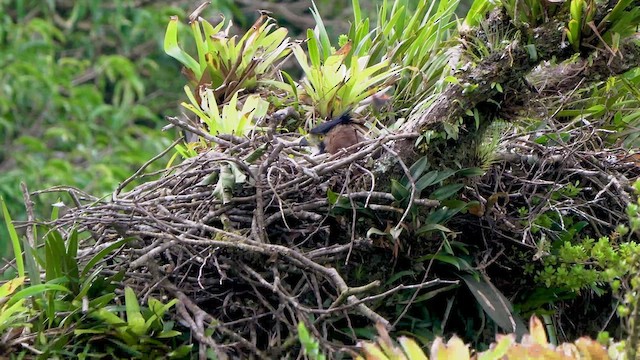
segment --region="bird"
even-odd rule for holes
[[[324,153],[335,154],[341,150],[363,141],[363,137],[360,130],[361,125],[353,121],[349,112],[346,112],[338,117],[329,121],[323,123],[310,130],[308,135],[300,141],[300,146],[316,146],[320,153]]]

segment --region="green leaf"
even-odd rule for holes
[[[311,12],[313,17],[316,22],[316,27],[318,31],[318,36],[320,41],[322,53],[323,60],[328,58],[331,53],[331,46],[328,34],[324,25],[323,21],[321,17],[314,1],[312,0],[312,7]]]
[[[391,188],[391,192],[394,198],[399,201],[406,199],[410,196],[411,192],[396,180],[392,178]]]
[[[135,294],[133,290],[129,287],[125,287],[125,307],[127,318],[128,327],[134,334],[138,335],[142,335],[146,333],[145,321],[140,311],[139,303]]]
[[[51,291],[59,291],[67,293],[71,292],[68,288],[61,285],[49,283],[44,283],[46,284],[33,285],[19,291],[15,293],[7,303],[9,306],[13,304],[21,299],[25,298],[39,294]]]
[[[420,178],[420,177],[424,171],[424,170],[430,166],[429,161],[427,156],[424,156],[418,160],[411,166],[409,170],[411,175],[414,180]]]
[[[476,26],[484,19],[486,14],[495,7],[499,3],[494,1],[486,0],[474,0],[471,4],[471,6],[465,18],[463,25],[469,27]]]
[[[295,81],[293,79],[287,72],[283,71],[281,71],[281,75],[282,74],[289,85],[291,89],[291,91],[295,99],[297,99],[299,98],[297,90],[297,85]]]
[[[472,275],[466,274],[460,276],[485,312],[495,323],[509,333],[515,333],[519,338],[527,332],[527,328],[524,322],[518,315],[514,313],[512,305],[504,295],[498,290],[486,279],[483,281],[477,281]]]
[[[362,16],[359,1],[357,0],[352,0],[352,8],[354,15],[354,24],[360,24],[362,20],[361,21]]]
[[[16,265],[18,272],[18,277],[24,277],[25,275],[24,262],[23,258],[19,239],[11,218],[7,207],[4,199],[0,197],[0,202],[2,205],[2,209],[3,215],[12,245],[14,253],[14,257],[16,261]]]
[[[421,177],[416,181],[416,190],[420,193],[426,188],[435,184],[438,177],[439,172],[436,170],[429,172]]]
[[[374,227],[372,227],[367,231],[366,238],[371,238],[371,235],[385,236],[384,237],[391,235],[389,233],[385,232]]]
[[[456,208],[449,208],[444,206],[429,214],[424,222],[428,224],[437,223],[441,224],[447,221],[460,211],[462,209]]]
[[[179,47],[177,38],[178,26],[178,16],[172,16],[167,27],[164,40],[164,52],[177,60],[194,73],[197,79],[200,79],[203,73],[198,62],[186,52]]]
[[[253,164],[256,160],[260,159],[266,152],[267,149],[269,145],[270,144],[266,143],[258,147],[252,152],[244,158],[244,161],[249,164]]]
[[[454,170],[447,169],[443,170],[434,170],[427,173],[415,183],[417,188],[420,192],[428,187],[441,182],[453,176],[457,172]]]
[[[575,51],[576,50],[578,49],[580,44],[581,30],[580,25],[577,21],[573,19],[569,21],[568,26],[568,30],[567,37],[569,41],[573,46]]]
[[[106,323],[112,325],[126,325],[126,322],[108,309],[106,308],[101,308],[91,314],[102,320]]]
[[[466,177],[470,177],[481,176],[485,174],[485,170],[484,170],[480,168],[464,168],[466,169],[462,169],[457,172],[458,175]]]
[[[310,28],[307,32],[307,37],[308,39],[307,43],[308,55],[311,62],[311,66],[315,69],[319,69],[322,63],[321,61],[320,54],[321,50],[312,30]],[[305,61],[306,63],[306,56]],[[300,63],[300,58],[299,61]]]
[[[193,344],[188,344],[190,345],[182,345],[167,354],[168,357],[172,359],[174,358],[177,359],[187,358],[190,353],[193,346]]]
[[[149,330],[155,321],[161,320],[165,313],[179,301],[174,299],[163,305],[161,302],[151,297],[149,299],[149,308],[153,311],[153,315],[148,318],[145,322],[145,328]]]
[[[431,223],[433,224],[428,224],[419,228],[416,232],[418,235],[435,231],[440,231],[446,233],[450,233],[451,231],[450,229],[442,225],[435,223]]]
[[[430,198],[432,199],[439,200],[441,201],[446,199],[457,193],[464,185],[462,184],[450,184],[442,187],[438,189],[431,193]]]
[[[414,278],[416,274],[414,271],[410,270],[403,270],[405,271],[400,271],[396,273],[395,273],[391,276],[385,281],[385,285],[390,285],[401,278],[407,276]]]
[[[440,294],[456,288],[460,286],[457,284],[452,284],[450,285],[441,287],[434,290],[429,291],[415,298],[415,300],[411,303],[416,304],[429,300]],[[407,304],[409,300],[405,300],[400,302],[401,305]]]
[[[452,265],[458,270],[469,269],[470,267],[468,263],[465,260],[455,256],[443,254],[437,253],[439,254],[432,254],[423,256],[418,259],[418,261],[424,261],[433,259],[438,261]]]
[[[157,338],[162,339],[170,338],[174,337],[179,336],[182,334],[180,331],[175,330],[171,330],[169,331],[163,331],[156,335]]]
[[[93,299],[89,301],[89,308],[97,309],[102,308],[108,305],[116,296],[116,294],[112,293],[108,294],[106,294],[99,297]]]
[[[201,21],[200,19],[195,19],[197,20],[191,22],[191,26],[193,37],[195,41],[198,57],[198,61],[199,65],[198,69],[201,73],[205,71],[207,64],[205,59],[205,55],[207,52],[208,43],[203,39],[202,33],[202,29],[200,25]],[[202,20],[202,22],[206,22],[206,20]],[[198,73],[194,71],[195,75]]]
[[[45,262],[46,268],[45,267],[46,277],[47,282],[64,276],[63,265],[67,260],[66,251],[64,241],[59,231],[52,231],[48,233],[45,245]]]
[[[571,0],[570,7],[571,18],[577,22],[581,22],[582,20],[582,13],[584,6],[584,0]]]
[[[121,247],[126,243],[132,240],[134,238],[124,238],[119,240],[108,246],[100,251],[90,259],[84,267],[81,273],[81,277],[84,277],[87,273],[93,269],[93,267],[105,257],[115,250]]]

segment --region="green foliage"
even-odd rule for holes
[[[456,28],[455,12],[458,7],[458,0],[420,1],[413,6],[408,1],[388,1],[384,0],[379,8],[376,27],[369,31],[369,21],[358,21],[358,15],[350,27],[349,36],[353,41],[354,54],[370,54],[372,60],[387,59],[393,64],[398,64],[401,69],[391,97],[389,109],[399,111],[411,121],[423,116],[438,94],[447,84],[444,80],[451,72],[457,61],[447,52],[451,46],[451,37]],[[415,144],[423,146],[434,138],[441,137],[457,138],[459,126],[453,118],[451,123],[443,122],[446,132],[425,131],[417,139]]]
[[[618,293],[621,299],[621,303],[618,308],[618,313],[625,321],[626,328],[628,335],[625,353],[628,359],[632,359],[637,358],[638,348],[640,344],[640,275],[640,251],[628,251],[623,254],[624,256],[621,260],[621,266],[625,267],[627,271],[626,276],[621,277],[621,281],[614,282],[614,288]],[[627,214],[629,218],[629,227],[623,226],[619,226],[619,233],[635,240],[632,244],[639,246],[640,240],[640,180],[636,180],[633,186],[637,198],[635,202],[627,205]]]
[[[108,349],[106,353],[120,351],[136,358],[155,358],[159,357],[174,358],[182,358],[189,354],[192,345],[181,345],[172,350],[166,344],[167,340],[182,335],[179,331],[173,330],[173,322],[163,322],[164,314],[178,301],[174,299],[165,305],[151,296],[148,300],[148,307],[141,308],[134,292],[130,287],[124,289],[125,301],[124,309],[126,316],[126,320],[117,314],[122,310],[122,306],[109,306],[98,309],[89,314],[97,321],[89,327],[84,324],[74,331],[74,335],[81,338],[85,335],[94,336],[98,334],[107,335]]]
[[[511,19],[521,24],[523,23],[533,27],[541,23],[544,19],[544,5],[541,0],[527,0],[523,1],[511,0],[502,0],[501,2]]]
[[[153,358],[159,356],[173,358],[182,358],[190,352],[190,345],[181,345],[175,341],[167,343],[167,339],[177,338],[181,333],[173,329],[173,323],[163,321],[166,311],[175,304],[176,300],[171,301],[166,305],[150,297],[148,301],[148,308],[141,308],[131,288],[125,288],[125,307],[126,321],[121,319],[121,306],[111,305],[116,299],[115,291],[124,277],[124,270],[109,276],[103,274],[103,262],[113,251],[122,247],[129,239],[122,239],[107,246],[86,262],[80,263],[77,258],[81,234],[74,230],[65,237],[60,231],[43,227],[33,227],[34,236],[38,241],[42,240],[44,246],[32,248],[25,241],[23,253],[8,212],[3,203],[3,212],[12,237],[17,264],[26,263],[29,269],[30,283],[25,285],[24,270],[19,270],[19,276],[4,283],[0,288],[0,330],[7,348],[0,348],[0,354],[18,345],[21,329],[28,329],[37,335],[31,345],[44,357],[50,357],[87,352],[113,357]],[[45,232],[45,239],[39,239],[37,229]],[[41,271],[44,276],[44,283],[40,283]],[[52,218],[56,218],[58,212],[54,211]]]
[[[326,356],[321,352],[320,346],[318,341],[311,335],[303,322],[299,322],[298,327],[298,337],[301,344],[304,350],[304,353],[308,359],[313,360],[325,360]]]
[[[550,221],[546,224],[555,226],[561,222],[574,231],[561,232],[562,236],[549,242],[543,241],[538,253],[547,255],[540,257],[543,265],[539,267],[532,263],[524,267],[525,274],[535,275],[535,282],[542,285],[531,293],[523,304],[518,305],[521,311],[543,311],[550,303],[576,298],[579,293],[589,292],[598,296],[613,291],[621,300],[621,305],[618,310],[618,314],[626,325],[629,334],[628,343],[632,345],[626,347],[628,358],[635,358],[635,352],[631,355],[630,351],[637,348],[639,331],[637,327],[637,293],[638,265],[640,257],[640,242],[638,242],[638,229],[640,229],[640,216],[638,212],[638,203],[630,203],[627,208],[629,219],[629,226],[620,223],[612,234],[595,239],[589,237],[579,238],[579,232],[585,225],[583,221],[570,226],[573,218],[566,216],[551,219],[550,213],[542,217]],[[581,190],[577,185],[573,188],[565,189],[563,196],[576,194]],[[618,345],[616,352],[618,357],[623,352]],[[635,186],[640,188],[640,182],[636,182]]]
[[[156,54],[136,55],[135,41],[146,33],[157,33],[160,10],[139,12],[120,1],[113,2],[114,18],[96,2],[78,1],[60,16],[53,1],[42,4],[42,18],[26,14],[23,1],[15,14],[0,15],[0,78],[7,96],[0,96],[0,128],[8,146],[0,154],[0,160],[31,170],[26,176],[33,184],[46,177],[51,184],[66,183],[94,192],[106,191],[168,142],[155,132],[163,105],[153,104],[147,95],[153,88],[146,79],[163,77]],[[370,29],[370,20],[362,15],[359,0],[353,0],[354,20],[347,36],[340,37],[336,52],[315,4],[312,11],[317,27],[307,32],[307,53],[299,44],[289,45],[286,29],[278,28],[264,15],[238,40],[221,21],[216,27],[194,14],[189,23],[196,54],[192,56],[177,44],[184,30],[173,17],[166,29],[163,49],[186,67],[189,84],[185,89],[188,101],[182,105],[197,116],[211,134],[247,135],[267,113],[269,104],[251,92],[264,85],[287,91],[289,99],[326,118],[356,106],[366,98],[395,83],[394,109],[414,109],[414,117],[429,106],[442,86],[458,80],[447,78],[450,58],[446,51],[458,1],[420,1],[414,9],[403,1],[382,1],[377,27]],[[25,263],[16,231],[9,226],[19,276],[0,287],[0,296],[8,299],[0,308],[0,332],[27,326],[37,337],[34,347],[50,358],[87,350],[106,357],[181,357],[189,354],[191,347],[180,345],[179,332],[164,317],[176,300],[164,304],[150,296],[146,307],[140,304],[132,288],[124,288],[124,303],[116,304],[116,285],[123,273],[102,273],[103,258],[128,240],[118,241],[85,263],[77,262],[79,233],[63,234],[51,228],[35,247],[24,244]],[[638,293],[629,265],[640,250],[635,243],[622,238],[639,230],[638,205],[629,206],[630,226],[601,239],[579,238],[586,223],[557,211],[548,211],[535,218],[532,233],[541,234],[541,249],[551,254],[543,258],[544,268],[536,273],[536,279],[555,290],[579,292],[589,288],[597,293],[622,278],[630,278],[628,287]],[[411,179],[392,180],[393,206],[407,210],[395,227],[382,230],[372,228],[369,233],[384,236],[397,247],[403,231],[408,228],[418,241],[442,237],[442,250],[419,258],[417,263],[436,261],[462,274],[472,271],[472,257],[467,245],[454,241],[449,221],[474,205],[455,198],[464,186],[455,178],[483,174],[481,169],[431,169],[425,157],[411,167]],[[625,145],[633,146],[639,137],[630,130],[637,128],[638,71],[590,89],[594,94],[559,115],[582,119],[610,115],[610,127],[625,134]],[[574,0],[566,3],[570,17],[565,34],[576,51],[596,45],[591,23],[595,6],[593,1]],[[597,26],[614,56],[621,37],[629,35],[640,12],[629,8],[630,1],[622,1]],[[509,323],[512,307],[492,285],[464,274],[464,282],[495,323]],[[227,204],[232,189],[247,180],[234,162],[226,162],[204,182],[216,185],[214,195]],[[109,46],[123,48],[123,54],[104,56],[110,52],[76,36],[89,15],[92,23],[101,24],[116,34],[117,42]],[[520,2],[507,0],[503,3],[516,23],[539,24],[544,17],[542,2],[535,0]],[[368,349],[388,356],[401,354],[408,358],[426,358],[415,342],[401,338],[399,350],[387,339]],[[292,51],[306,77],[298,83],[285,73],[286,82],[271,79],[283,59]],[[442,134],[424,133],[417,142],[426,143],[433,136],[456,140],[462,131],[462,117],[445,122]],[[324,359],[318,343],[300,322],[299,338],[309,359]],[[434,346],[450,357],[469,355],[467,346],[460,340]],[[25,173],[0,174],[0,192],[16,194],[15,186]],[[478,1],[465,23],[476,25],[492,6],[490,2]],[[582,190],[577,182],[551,194],[552,201],[579,196]],[[434,334],[444,326],[435,319],[409,320]],[[566,142],[568,134],[558,133],[537,138],[536,143],[546,145]],[[500,358],[513,339],[502,340],[483,358]],[[410,302],[422,303],[453,286],[421,293]],[[330,201],[339,211],[354,205],[330,192]],[[479,59],[506,43],[489,39],[496,47],[477,47]],[[392,275],[389,283],[417,275],[415,269]],[[425,196],[439,206],[417,207],[412,200]],[[196,155],[198,149],[188,144],[178,149],[184,157]],[[634,298],[629,296],[623,316],[637,312]],[[481,121],[477,108],[465,112],[479,129]],[[464,83],[464,94],[478,92],[479,84]],[[68,56],[82,40],[89,50]],[[88,168],[92,175],[74,172],[79,165]],[[24,286],[25,265],[33,283]],[[503,94],[502,84],[492,82],[491,88]],[[2,208],[6,222],[11,223],[7,208]],[[44,283],[38,284],[40,270],[44,271]],[[365,206],[357,203],[357,210],[366,213]],[[504,39],[520,34],[497,34]],[[28,157],[13,156],[27,151]],[[504,308],[494,312],[499,302]]]
[[[410,206],[414,217],[420,215],[416,212],[417,207],[409,202],[411,195],[413,189],[414,193],[414,198],[418,198],[427,189],[431,188],[429,198],[433,200],[440,201],[443,206],[434,209],[424,218],[421,221],[424,225],[417,230],[417,234],[428,233],[432,231],[441,231],[450,232],[446,228],[442,226],[456,214],[467,209],[473,203],[468,203],[452,198],[455,195],[462,189],[463,184],[459,183],[446,183],[447,180],[456,175],[462,178],[482,175],[484,171],[477,168],[472,168],[456,170],[449,169],[435,170],[427,171],[430,166],[427,157],[423,157],[414,163],[409,170],[414,183],[413,186],[406,175],[398,181],[393,181],[392,186],[392,194],[403,207]]]
[[[74,230],[65,238],[58,230],[44,229],[47,235],[43,250],[25,252],[24,257],[33,257],[44,273],[44,283],[24,285],[25,277],[18,277],[8,281],[0,287],[0,298],[4,299],[0,310],[0,331],[6,341],[5,346],[18,346],[13,340],[25,326],[37,334],[32,347],[46,357],[56,357],[64,354],[86,352],[112,357],[154,358],[159,357],[182,358],[190,352],[191,345],[181,345],[177,338],[181,333],[173,329],[173,322],[164,322],[166,312],[176,303],[176,299],[164,304],[150,296],[145,307],[141,307],[132,289],[126,288],[124,294],[124,308],[117,304],[115,291],[123,277],[124,271],[108,276],[103,274],[101,265],[106,257],[126,243],[128,239],[119,240],[104,248],[85,263],[79,263],[77,259],[79,234]],[[125,317],[121,314],[124,309]]]
[[[0,286],[0,299],[6,301],[0,307],[0,334],[4,334],[9,328],[24,326],[30,326],[27,322],[29,309],[25,304],[26,299],[22,298],[17,300],[13,300],[12,295],[25,281],[25,277],[23,276],[9,280]]]
[[[392,99],[394,109],[413,108],[415,113],[419,114],[422,110],[426,109],[433,99],[433,95],[439,92],[442,86],[442,79],[449,74],[449,67],[450,55],[446,53],[450,37],[456,26],[455,14],[458,4],[458,0],[424,1],[419,1],[414,9],[402,1],[389,1],[385,0],[379,8],[377,23],[370,48],[362,47],[361,52],[366,53],[371,53],[373,60],[386,54],[392,63],[398,63],[402,69],[401,76]],[[354,23],[350,34],[364,31],[357,28],[358,24]]]
[[[613,130],[610,137],[612,143],[621,141],[622,145],[628,149],[640,147],[640,134],[637,130],[640,125],[640,114],[637,110],[640,106],[640,69],[634,69],[621,76],[609,78],[605,83],[599,84],[593,91],[587,100],[580,103],[581,107],[599,111],[594,116],[600,115],[605,129]]]
[[[146,161],[171,143],[160,131],[162,115],[174,106],[167,93],[176,88],[176,77],[159,46],[168,13],[181,13],[180,9],[165,6],[137,7],[127,0],[106,3],[84,0],[71,2],[11,1],[2,0],[0,14],[0,111],[0,134],[3,144],[0,148],[0,195],[6,200],[9,210],[19,218],[23,218],[22,201],[19,184],[23,180],[31,190],[64,184],[96,194],[108,192]],[[50,203],[57,200],[43,195],[42,199]]]
[[[388,61],[384,60],[374,65],[367,66],[368,57],[351,57],[350,62],[346,63],[347,54],[344,49],[335,53],[322,57],[323,50],[318,41],[309,41],[308,45],[309,49],[310,65],[306,54],[299,45],[294,45],[293,52],[305,75],[302,84],[304,95],[310,99],[311,108],[317,111],[318,115],[325,118],[334,117],[353,107],[370,95],[374,94],[380,90],[385,81],[389,81],[398,71],[397,67],[390,65]],[[308,36],[312,39],[314,35],[310,32]],[[351,47],[348,43],[345,47]]]
[[[604,45],[613,57],[618,54],[620,40],[633,35],[637,29],[637,25],[640,20],[640,9],[630,0],[618,1],[613,9],[602,18],[595,20],[598,4],[595,0],[576,0],[548,3],[543,0],[527,0],[523,1],[511,0],[501,0],[502,4],[512,20],[531,28],[541,24],[552,14],[565,12],[569,14],[568,21],[564,30],[566,36],[574,51],[579,52],[585,48]],[[488,10],[489,6],[485,1],[481,1],[472,7],[471,17],[467,17],[466,23],[472,24],[478,22],[479,16]]]
[[[223,30],[224,20],[215,26],[199,16],[206,6],[205,3],[190,15],[189,21],[196,50],[195,58],[182,48],[178,42],[179,22],[177,17],[172,17],[165,32],[164,51],[184,65],[183,71],[189,80],[189,85],[183,87],[189,101],[181,105],[197,116],[199,122],[205,125],[206,131],[213,135],[227,134],[239,136],[247,135],[251,130],[256,129],[255,122],[265,116],[270,104],[254,93],[245,97],[244,93],[254,91],[261,84],[287,88],[287,84],[272,80],[274,71],[291,51],[286,29],[277,27],[269,17],[262,15],[246,33],[238,40],[236,36],[230,36],[230,25]],[[195,156],[198,147],[207,145],[184,144],[177,147],[178,152],[185,158]],[[243,105],[238,109],[239,101]]]
[[[574,48],[574,51],[578,51],[581,44],[582,35],[587,29],[588,24],[593,21],[596,10],[596,2],[593,0],[583,1],[585,0],[571,0],[570,5],[570,19],[566,28],[565,31],[568,40]]]
[[[477,301],[482,307],[483,311],[503,330],[515,333],[519,337],[525,334],[527,330],[524,322],[515,312],[512,304],[487,278],[483,279],[477,279],[470,275],[462,275],[461,277]]]
[[[471,6],[468,11],[463,23],[463,30],[467,29],[471,27],[481,25],[486,16],[488,12],[496,7],[497,3],[489,0],[476,0],[472,2]]]
[[[20,241],[17,234],[7,207],[3,199],[0,196],[0,202],[2,206],[2,212],[8,232],[12,245],[14,252],[14,257],[16,260],[16,264],[17,272],[19,277],[24,277],[25,273],[24,265],[24,261],[21,254],[21,250]]]
[[[354,19],[348,33],[339,38],[339,51],[333,48],[323,21],[314,5],[312,12],[317,25],[315,29],[307,32],[307,53],[298,45],[293,45],[293,52],[305,76],[300,84],[303,91],[299,92],[298,86],[288,74],[282,73],[289,83],[274,83],[295,97],[298,102],[309,105],[320,116],[325,118],[336,116],[357,105],[366,98],[379,93],[398,81],[395,93],[391,98],[396,108],[406,108],[411,103],[422,101],[437,89],[436,84],[444,73],[448,58],[444,51],[443,45],[455,25],[453,14],[457,6],[457,1],[443,1],[436,3],[418,2],[416,9],[409,9],[408,4],[384,1],[379,10],[377,27],[370,29],[370,18],[363,16],[358,0],[353,0],[352,4],[354,11]]]
[[[194,87],[205,85],[214,92],[214,96],[217,102],[224,103],[228,102],[235,94],[244,89],[249,91],[254,90],[262,77],[267,77],[283,58],[290,52],[286,29],[276,27],[272,20],[265,15],[261,16],[251,28],[239,40],[234,36],[230,36],[230,26],[223,30],[224,22],[220,22],[216,27],[198,15],[205,7],[201,6],[191,15],[189,21],[197,52],[196,59],[178,45],[178,17],[172,17],[166,31],[164,45],[165,52],[179,61],[185,66],[190,85]]]
[[[469,32],[469,34],[465,34],[465,45],[467,49],[467,54],[470,55],[475,62],[479,62],[493,54],[504,51],[510,44],[521,36],[520,33],[512,29],[506,29],[503,27],[493,27],[485,22],[481,22],[476,26],[479,30],[477,33]],[[462,86],[465,93],[471,93],[477,89],[478,84],[461,84],[459,80],[454,76],[445,77],[445,81]],[[501,84],[491,83],[491,88],[496,90],[500,93],[505,92]]]
[[[447,180],[455,175],[462,177],[473,177],[485,173],[480,169],[475,168],[456,170],[447,169],[427,171],[430,166],[427,157],[422,157],[409,170],[413,182],[409,181],[408,177],[404,176],[399,180],[391,179],[391,193],[395,200],[395,205],[408,211],[414,225],[411,229],[417,235],[422,236],[434,233],[439,234],[445,239],[451,231],[444,225],[457,214],[465,211],[476,202],[469,203],[453,198],[463,187],[463,183],[446,183]],[[397,226],[384,229],[372,228],[368,230],[367,236],[376,235],[385,237],[397,247],[400,236],[406,227]],[[430,191],[428,198],[434,201],[434,205],[440,204],[442,206],[434,206],[425,213],[413,200],[421,198],[426,189]],[[350,202],[344,197],[342,201],[345,207],[350,208]],[[331,203],[336,204],[339,200],[330,197]]]
[[[201,100],[199,104],[191,92],[189,88],[185,85],[185,91],[191,103],[182,103],[183,106],[198,116],[198,117],[207,127],[207,131],[213,135],[228,134],[241,136],[246,135],[256,126],[253,120],[262,118],[266,115],[269,105],[267,101],[256,95],[251,95],[246,98],[240,110],[238,110],[238,92],[234,93],[230,101],[222,106],[222,112],[219,111],[219,106],[214,95],[214,91],[210,88],[202,88],[199,97]]]
[[[607,237],[601,237],[597,241],[588,237],[576,243],[566,241],[556,249],[552,250],[552,254],[543,258],[544,268],[536,271],[536,281],[546,286],[578,292],[585,290],[590,290],[600,294],[604,291],[603,286],[609,286],[618,279],[629,275],[628,259],[635,254],[640,254],[640,246],[634,242],[613,242]],[[534,271],[530,267],[529,271]]]
[[[535,275],[536,282],[543,284],[548,288],[553,288],[560,292],[567,291],[577,293],[588,290],[600,295],[610,288],[617,280],[629,275],[628,262],[630,257],[640,253],[640,245],[622,237],[630,231],[624,226],[619,226],[617,231],[610,236],[605,236],[595,239],[588,236],[580,237],[581,231],[588,229],[588,223],[584,221],[577,221],[574,216],[554,210],[549,210],[537,216],[531,229],[532,233],[541,235],[538,252],[547,255],[542,257],[543,265],[541,269],[530,266],[525,267],[525,274]],[[583,191],[578,181],[574,184],[568,184],[551,193],[550,200],[555,201],[574,198]],[[528,211],[524,208],[520,209],[521,215],[526,216]],[[635,207],[631,204],[627,211],[632,213]],[[633,228],[633,219],[630,224]]]
[[[336,52],[332,46],[328,34],[315,4],[312,12],[317,25],[315,31],[307,30],[307,45],[309,51],[305,52],[300,45],[293,45],[293,53],[305,76],[301,82],[304,93],[298,96],[302,99],[307,98],[312,109],[320,116],[325,118],[334,117],[356,106],[359,102],[376,93],[393,81],[395,75],[399,73],[399,68],[383,56],[373,59],[367,52],[365,48],[369,40],[364,36],[364,30],[359,31],[347,43],[342,36],[342,47]],[[354,11],[356,19],[360,17],[359,7]],[[368,19],[364,22],[368,24]]]

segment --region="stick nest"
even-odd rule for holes
[[[390,135],[367,141],[340,154],[311,157],[300,152],[294,141],[283,136],[260,135],[250,139],[230,138],[216,139],[222,144],[163,172],[156,180],[145,182],[126,192],[122,191],[126,184],[144,175],[136,174],[120,186],[108,200],[93,198],[75,191],[69,191],[77,205],[55,222],[56,227],[65,231],[75,227],[92,235],[81,244],[80,261],[87,261],[102,249],[123,238],[132,239],[109,259],[106,271],[127,270],[127,285],[134,287],[141,296],[163,294],[179,299],[176,318],[190,329],[198,342],[214,349],[220,356],[269,358],[296,357],[300,349],[297,334],[298,323],[302,321],[327,351],[336,350],[356,344],[354,327],[369,326],[379,323],[389,327],[391,321],[372,307],[385,297],[406,288],[419,288],[437,285],[436,281],[382,290],[379,285],[392,270],[388,264],[394,260],[389,249],[382,249],[364,236],[368,225],[356,221],[355,212],[338,219],[332,215],[333,204],[328,200],[327,191],[331,189],[350,201],[366,202],[368,207],[378,207],[401,213],[405,210],[390,206],[393,200],[391,194],[373,191],[375,181],[371,172],[362,165],[371,165],[371,157],[390,142],[410,135]],[[350,275],[358,264],[365,264],[366,277],[357,279]],[[206,333],[207,328],[214,330],[212,337]],[[221,186],[223,180],[232,186]]]
[[[127,270],[127,284],[144,297],[158,293],[179,299],[175,316],[201,344],[214,349],[220,357],[297,358],[301,350],[297,337],[297,324],[303,322],[328,353],[351,348],[357,342],[356,329],[379,323],[390,329],[405,313],[420,289],[457,283],[436,278],[427,267],[423,280],[414,284],[382,286],[400,267],[413,268],[417,263],[397,261],[409,250],[405,246],[400,255],[386,244],[364,235],[372,227],[385,226],[353,209],[366,208],[399,224],[409,223],[408,209],[398,208],[393,196],[375,181],[394,167],[409,172],[401,157],[393,152],[393,141],[413,138],[416,134],[384,135],[332,156],[311,157],[300,152],[291,137],[270,134],[249,138],[216,138],[218,146],[159,174],[158,178],[122,192],[129,182],[149,175],[134,174],[105,201],[69,190],[77,205],[54,224],[65,232],[74,227],[90,233],[78,255],[83,262],[122,237],[132,239],[105,263],[106,271]],[[486,208],[450,223],[459,230],[470,224],[475,238],[479,228],[487,249],[499,255],[476,260],[480,270],[500,260],[502,252],[495,248],[505,239],[535,250],[533,223],[539,215],[552,210],[588,221],[605,234],[624,219],[624,209],[630,198],[628,177],[638,175],[637,163],[621,161],[622,151],[604,150],[593,127],[574,127],[570,130],[572,145],[535,144],[528,135],[503,136],[491,167],[481,182],[467,184],[464,195],[479,202]],[[383,300],[400,291],[409,291],[413,298],[400,315]],[[422,198],[412,190],[409,203],[428,211],[440,203]],[[584,190],[577,195],[566,197],[552,195],[576,180]],[[409,260],[437,251],[437,244],[430,249],[412,250]],[[328,196],[330,190],[348,203],[340,213],[335,196]],[[518,210],[523,207],[530,211],[525,216]],[[223,179],[233,186],[220,186]]]

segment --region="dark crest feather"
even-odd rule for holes
[[[343,124],[348,124],[352,121],[350,112],[348,111],[342,114],[338,117],[331,120],[323,123],[315,127],[308,132],[311,134],[326,134],[333,128],[338,125]]]

